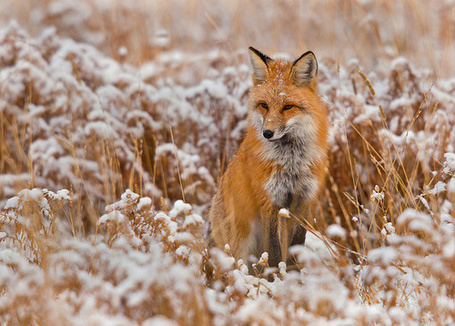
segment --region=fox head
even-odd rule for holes
[[[282,59],[274,60],[251,47],[249,47],[249,57],[253,74],[253,87],[250,94],[249,107],[249,116],[250,122],[264,140],[274,142],[284,139],[303,138],[313,135],[317,136],[318,120],[324,120],[323,112],[317,90],[317,77],[318,65],[315,55],[309,50],[294,61],[290,61]]]

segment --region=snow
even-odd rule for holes
[[[183,225],[185,227],[192,225],[202,224],[204,221],[203,219],[200,215],[196,214],[191,214],[193,215],[186,216],[185,221]]]
[[[444,247],[442,253],[445,258],[450,259],[454,257],[455,257],[455,239],[453,238],[449,240],[449,241]]]
[[[447,191],[450,193],[455,195],[455,176],[453,179],[452,177],[447,185]]]
[[[19,197],[13,197],[9,199],[8,199],[4,208],[5,210],[13,208],[18,207],[19,199]]]
[[[433,229],[433,220],[430,215],[420,212],[410,208],[408,208],[398,217],[396,223],[400,226],[405,226],[409,227],[413,231],[421,231],[426,233]]]
[[[171,320],[164,316],[159,315],[154,317],[153,317],[146,320],[142,323],[142,326],[178,326],[178,323],[172,320]]]
[[[109,213],[102,215],[99,220],[98,223],[102,225],[102,224],[106,224],[108,222],[114,222],[119,223],[126,220],[124,219],[126,219],[124,215],[117,211],[113,211]]]
[[[385,248],[380,248],[372,250],[368,253],[368,259],[373,262],[379,262],[384,265],[388,265],[390,264],[397,258],[398,254],[395,248],[387,247],[383,247]]]
[[[439,181],[438,181],[430,191],[429,189],[429,193],[435,194],[441,192],[445,191],[447,186],[445,182]]]
[[[140,210],[146,208],[150,208],[152,204],[152,199],[149,197],[144,197],[140,198],[140,199],[137,207],[139,211]]]
[[[281,208],[278,213],[279,215],[283,217],[290,218],[290,213],[287,209],[283,208]]]
[[[385,239],[392,237],[395,233],[396,232],[395,228],[391,222],[388,222],[384,224],[382,230],[381,229],[381,234],[382,238],[387,238]]]
[[[381,201],[384,200],[384,193],[380,191],[378,186],[376,185],[374,189],[373,190],[372,195],[370,197],[371,200]]]
[[[181,200],[177,200],[174,204],[174,208],[169,212],[169,216],[172,218],[174,218],[178,215],[182,213],[184,213],[188,211],[191,211],[192,208],[190,204],[186,203],[185,203]]]
[[[229,256],[224,253],[224,252],[217,248],[211,248],[210,251],[211,256],[213,256],[213,259],[215,263],[220,270],[221,271],[227,271],[232,270],[232,269],[235,264],[235,258]]]
[[[327,235],[332,238],[338,238],[345,239],[346,235],[346,230],[340,226],[336,224],[331,224],[333,225],[328,226],[327,231]]]
[[[445,153],[444,156],[445,160],[444,164],[445,168],[444,169],[444,173],[455,173],[455,153]]]
[[[195,30],[192,20],[174,16],[182,4],[158,18],[155,4],[119,2],[116,12],[108,0],[95,2],[59,0],[50,2],[36,1],[27,26],[41,25],[30,35],[19,22],[2,23],[17,11],[2,10],[0,21],[0,103],[2,139],[0,146],[0,278],[2,322],[15,324],[180,325],[290,324],[352,325],[359,324],[454,324],[453,284],[455,247],[455,131],[455,79],[441,77],[417,65],[416,58],[397,57],[387,23],[379,26],[386,54],[380,58],[370,53],[346,64],[330,51],[319,56],[319,86],[331,120],[328,187],[313,208],[321,211],[308,227],[305,246],[294,246],[289,250],[299,265],[282,263],[268,267],[269,253],[263,252],[254,267],[264,269],[268,277],[259,277],[248,263],[233,257],[230,247],[207,249],[203,231],[208,208],[219,178],[235,152],[247,128],[248,93],[252,86],[246,50],[233,47],[236,37],[230,34],[228,12],[238,12],[235,1],[224,13],[204,3],[204,13],[217,25]],[[147,16],[141,50],[126,16],[130,13],[139,20]],[[357,24],[376,24],[376,15],[369,11]],[[188,39],[196,44],[197,51],[175,45]],[[277,12],[268,11],[263,23],[276,22]],[[111,32],[109,19],[117,16],[121,22]],[[220,34],[229,38],[229,51],[222,47]],[[361,67],[370,56],[376,62],[372,68]],[[445,11],[446,0],[431,10]],[[281,208],[278,214],[289,219],[289,210]],[[236,24],[243,22],[242,11],[236,15]],[[172,24],[161,26],[167,16],[172,17]],[[16,3],[11,1],[0,4],[0,9]],[[359,6],[372,6],[373,2],[361,1]],[[343,35],[351,26],[337,30]],[[92,21],[96,11],[100,21]],[[292,58],[287,52],[278,56]],[[176,26],[185,27],[176,34]],[[277,42],[287,42],[283,35]]]

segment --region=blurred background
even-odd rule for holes
[[[345,65],[352,58],[357,58],[365,69],[374,70],[380,65],[388,64],[391,58],[405,56],[417,66],[429,68],[438,76],[450,76],[454,70],[454,45],[455,3],[449,0],[431,1],[357,0],[294,1],[288,0],[240,1],[171,0],[167,1],[153,0],[123,1],[117,0],[2,0],[0,4],[0,26],[7,24],[12,18],[36,37],[46,26],[55,25],[60,36],[65,36],[94,45],[111,57],[138,65],[153,58],[164,51],[205,52],[212,49],[223,50],[230,54],[228,60],[235,60],[237,51],[252,45],[267,53],[285,52],[296,56],[310,49],[315,52],[318,58],[332,58]]]

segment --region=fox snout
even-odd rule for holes
[[[262,134],[263,138],[271,142],[277,141],[281,139],[289,130],[286,126],[273,127],[269,125],[264,124],[262,127]]]
[[[272,128],[268,128],[264,126],[262,130],[262,136],[267,140],[271,142],[273,142],[281,139],[286,133],[286,128],[281,127],[273,129]]]

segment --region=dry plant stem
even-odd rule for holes
[[[177,155],[177,151],[174,140],[172,129],[172,127],[170,127],[170,132],[173,145],[175,158],[176,160],[176,165],[178,177],[180,187],[181,191],[182,198],[185,203],[185,196],[184,194],[182,182],[180,173],[179,162],[180,162]]]

